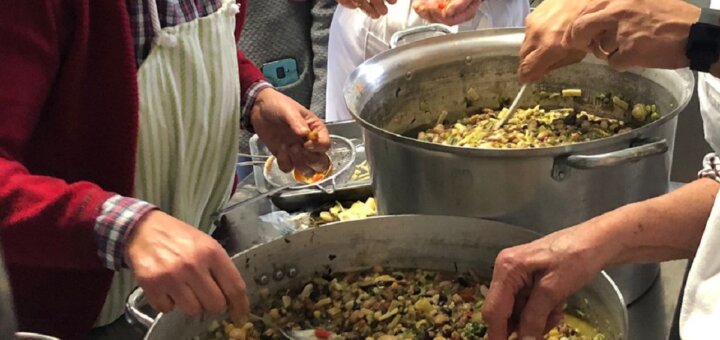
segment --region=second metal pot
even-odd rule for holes
[[[337,223],[318,228],[305,230],[244,251],[232,258],[244,278],[251,303],[258,301],[260,288],[267,288],[272,293],[290,288],[299,288],[319,273],[330,272],[343,272],[366,269],[376,265],[399,269],[414,268],[452,272],[474,271],[483,278],[491,277],[495,258],[501,249],[535,240],[539,235],[524,229],[501,223],[470,218],[432,216],[389,216]],[[608,276],[601,272],[594,280],[568,300],[568,312],[584,316],[585,320],[607,335],[607,340],[622,340],[628,338],[627,312],[619,292]],[[164,340],[189,339],[207,332],[208,326],[213,320],[224,319],[228,315],[208,315],[201,317],[189,317],[177,310],[168,314],[161,314],[154,318],[143,314],[138,305],[142,293],[138,290],[129,297],[126,313],[128,317],[150,327],[145,340]]]

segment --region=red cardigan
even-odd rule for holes
[[[138,93],[132,35],[125,0],[0,0],[0,234],[21,329],[59,336],[65,339],[83,338],[91,328],[102,306],[113,275],[113,271],[103,268],[98,257],[93,228],[102,203],[113,194],[132,196],[135,165],[138,124]],[[261,72],[238,51],[243,89],[262,78]],[[247,0],[240,0],[241,10],[237,21],[236,38],[240,32],[244,20]]]

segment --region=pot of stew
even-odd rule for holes
[[[517,78],[518,54],[524,35],[522,29],[494,29],[431,38],[401,46],[366,61],[353,72],[347,81],[344,92],[348,108],[363,129],[367,156],[372,172],[372,184],[380,214],[435,214],[485,218],[521,226],[545,234],[579,223],[623,205],[664,194],[668,189],[677,117],[692,96],[694,77],[688,70],[637,69],[625,72],[616,71],[590,56],[578,64],[559,69],[530,85],[517,113],[500,129],[494,129],[520,88]],[[658,265],[621,266],[610,271],[629,304],[649,288],[658,274]]]
[[[178,311],[151,317],[140,312],[141,291],[137,291],[129,298],[127,316],[145,323],[150,328],[145,339],[285,339],[280,331],[288,333],[299,330],[318,331],[317,339],[332,332],[334,339],[418,339],[443,337],[449,339],[480,339],[485,335],[486,329],[480,312],[491,276],[495,258],[501,249],[535,240],[539,234],[507,224],[473,218],[407,215],[381,217],[338,223],[302,231],[239,253],[232,258],[245,279],[254,316],[241,324],[232,324],[225,314],[190,317]],[[603,273],[569,299],[564,321],[549,333],[549,339],[569,338],[579,340],[626,339],[628,334],[627,313],[620,293],[610,278]]]

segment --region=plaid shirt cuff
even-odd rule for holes
[[[250,117],[257,96],[260,91],[267,88],[272,88],[272,85],[270,83],[261,80],[254,83],[248,90],[242,99],[243,104],[241,123],[242,128],[252,133],[255,133],[252,124]]]
[[[96,241],[98,246],[98,254],[104,266],[109,269],[116,270],[127,267],[124,256],[125,244],[127,237],[132,229],[141,219],[145,214],[157,208],[151,204],[137,199],[115,195],[104,202],[101,208],[101,213],[96,219],[96,223],[94,227]]]
[[[698,172],[698,178],[710,178],[720,182],[720,158],[714,153],[709,153],[704,157],[703,162],[703,169]]]

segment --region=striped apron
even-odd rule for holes
[[[148,1],[157,43],[138,71],[138,81],[140,93],[139,139],[137,157],[135,197],[157,205],[159,209],[209,233],[213,227],[213,215],[229,198],[233,180],[241,111],[237,51],[234,34],[235,16],[240,9],[234,0],[224,0],[222,6],[217,12],[181,25],[161,29],[158,19],[156,0]],[[123,270],[116,273],[112,286],[96,326],[108,324],[122,315],[125,299],[136,286],[131,270]]]

